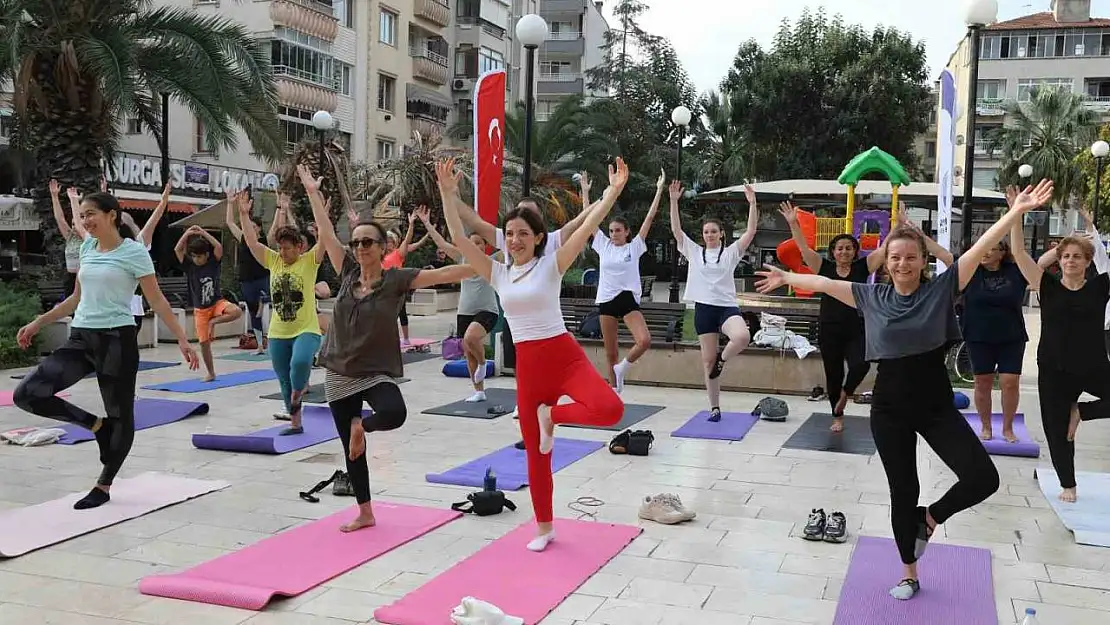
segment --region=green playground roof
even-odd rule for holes
[[[877,147],[872,148],[858,155],[850,161],[838,178],[837,182],[844,185],[857,185],[865,175],[874,172],[881,172],[892,184],[903,185],[909,185],[912,181],[909,175],[898,161],[893,156]]]

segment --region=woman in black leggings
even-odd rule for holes
[[[423,270],[404,268],[383,270],[382,263],[386,248],[386,230],[374,221],[360,223],[351,233],[349,254],[336,235],[319,188],[321,182],[302,166],[298,171],[312,206],[322,244],[333,266],[342,278],[320,362],[326,368],[325,392],[345,454],[346,466],[360,511],[357,518],[341,526],[340,531],[349,532],[376,524],[371,503],[369,472],[365,454],[365,433],[398,429],[404,422],[407,415],[405,403],[395,380],[403,375],[403,367],[396,318],[409,290],[456,282],[476,274],[471,266],[452,266],[434,270]],[[364,402],[371,407],[372,413],[363,419],[362,412]]]
[[[763,278],[756,286],[763,293],[787,285],[804,290],[826,293],[859,310],[865,318],[866,357],[879,363],[871,410],[872,432],[891,492],[891,516],[893,535],[906,570],[903,579],[889,591],[894,598],[907,601],[920,589],[916,565],[937,525],[990,497],[1000,485],[997,471],[974,431],[956,408],[945,360],[946,346],[960,338],[953,308],[955,298],[970,280],[982,256],[1019,223],[1025,213],[1051,199],[1052,183],[1044,180],[1034,189],[1030,187],[1015,200],[1012,210],[983,234],[955,265],[931,281],[922,280],[927,258],[926,244],[920,231],[902,225],[887,236],[887,265],[892,284],[860,284],[811,275],[788,273],[772,267],[757,273]],[[916,447],[918,433],[959,479],[939,500],[926,507],[919,506],[920,486],[917,473]]]
[[[73,316],[69,339],[22,380],[14,394],[14,403],[20,408],[36,415],[76,424],[93,432],[99,447],[103,468],[95,488],[73,505],[76,510],[94,508],[108,502],[110,487],[129,452],[134,438],[134,404],[139,355],[135,322],[130,310],[131,299],[138,285],[161,319],[176,335],[181,352],[192,371],[198,368],[197,356],[159,287],[149,253],[141,243],[121,235],[121,211],[117,199],[106,193],[92,193],[81,200],[79,218],[88,235],[81,246],[80,267],[74,292],[62,304],[43,314],[19,330],[17,340],[23,349],[29,348],[35,335],[44,327],[66,316]],[[56,393],[71,387],[90,373],[96,372],[106,415],[102,419],[58,397]]]

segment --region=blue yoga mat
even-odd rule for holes
[[[270,362],[271,359],[269,353],[257,354],[250,352],[242,352],[240,353],[233,353],[220,356],[217,359],[226,360],[252,362]]]
[[[468,367],[466,360],[454,360],[444,364],[442,371],[445,376],[459,378],[470,378]],[[493,377],[495,373],[495,363],[491,360],[486,360],[486,377],[489,378]]]
[[[209,434],[194,434],[191,439],[195,447],[201,449],[266,454],[282,454],[308,447],[337,438],[338,434],[330,409],[325,406],[313,406],[305,405],[302,414],[302,425],[305,433],[281,437],[280,432],[289,427],[288,423],[241,435]],[[363,417],[369,416],[369,410],[363,410]]]
[[[134,405],[134,411],[136,430],[143,430],[179,421],[192,416],[208,414],[209,409],[208,404],[200,402],[179,401],[166,399],[142,398],[136,398]],[[57,441],[61,444],[69,445],[95,440],[94,434],[87,429],[71,424],[67,424],[60,427],[67,432]]]
[[[257,369],[255,370],[243,371],[220,375],[212,382],[204,382],[200,379],[193,379],[143,386],[142,389],[187,393],[194,393],[232,387],[277,379],[276,373],[271,369]]]
[[[426,481],[432,483],[474,487],[483,487],[486,468],[492,468],[497,480],[497,487],[504,491],[518,490],[528,484],[525,450],[517,450],[513,444],[440,474],[432,473],[426,474]],[[556,437],[551,461],[553,474],[605,446],[603,442],[561,438]]]
[[[175,362],[143,361],[139,361],[138,371],[152,370],[177,366],[181,363]],[[27,375],[25,374],[11,375],[11,379],[22,379]],[[96,378],[96,373],[90,373],[83,379],[92,379]]]

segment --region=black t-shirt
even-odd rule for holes
[[[1050,366],[1058,370],[1086,371],[1096,365],[1104,365],[1107,358],[1105,343],[1103,339],[1104,323],[1107,302],[1110,297],[1110,276],[1102,274],[1088,280],[1080,290],[1073,291],[1062,285],[1059,278],[1045,271],[1040,284],[1041,334],[1037,355],[1039,366]]]
[[[191,302],[194,308],[208,308],[216,304],[221,298],[220,278],[221,268],[221,261],[216,259],[213,254],[209,254],[209,260],[203,265],[195,265],[187,254],[184,261],[184,269],[188,282],[188,286]]]
[[[1027,282],[1016,264],[1009,262],[1001,265],[997,271],[991,271],[980,265],[974,273],[963,294],[962,328],[964,340],[970,342],[997,343],[1023,342],[1028,340],[1024,322],[1022,307],[1027,287]]]
[[[819,318],[822,324],[830,323],[837,324],[863,324],[862,318],[857,310],[826,294],[821,295]],[[852,263],[847,276],[838,275],[836,263],[824,257],[817,274],[831,279],[860,283],[867,283],[870,274],[868,270],[866,258],[859,258]]]
[[[238,256],[238,274],[240,282],[246,282],[269,278],[269,271],[257,261],[244,238],[239,243],[237,252]],[[260,241],[264,246],[266,243],[265,238],[261,238]]]

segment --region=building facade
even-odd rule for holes
[[[580,95],[588,99],[608,94],[590,89],[587,71],[601,65],[607,60],[604,47],[609,26],[603,15],[603,3],[599,0],[543,0],[539,13],[547,21],[549,29],[548,38],[538,51],[536,102],[537,119],[541,121],[549,117],[562,99],[569,95]]]

